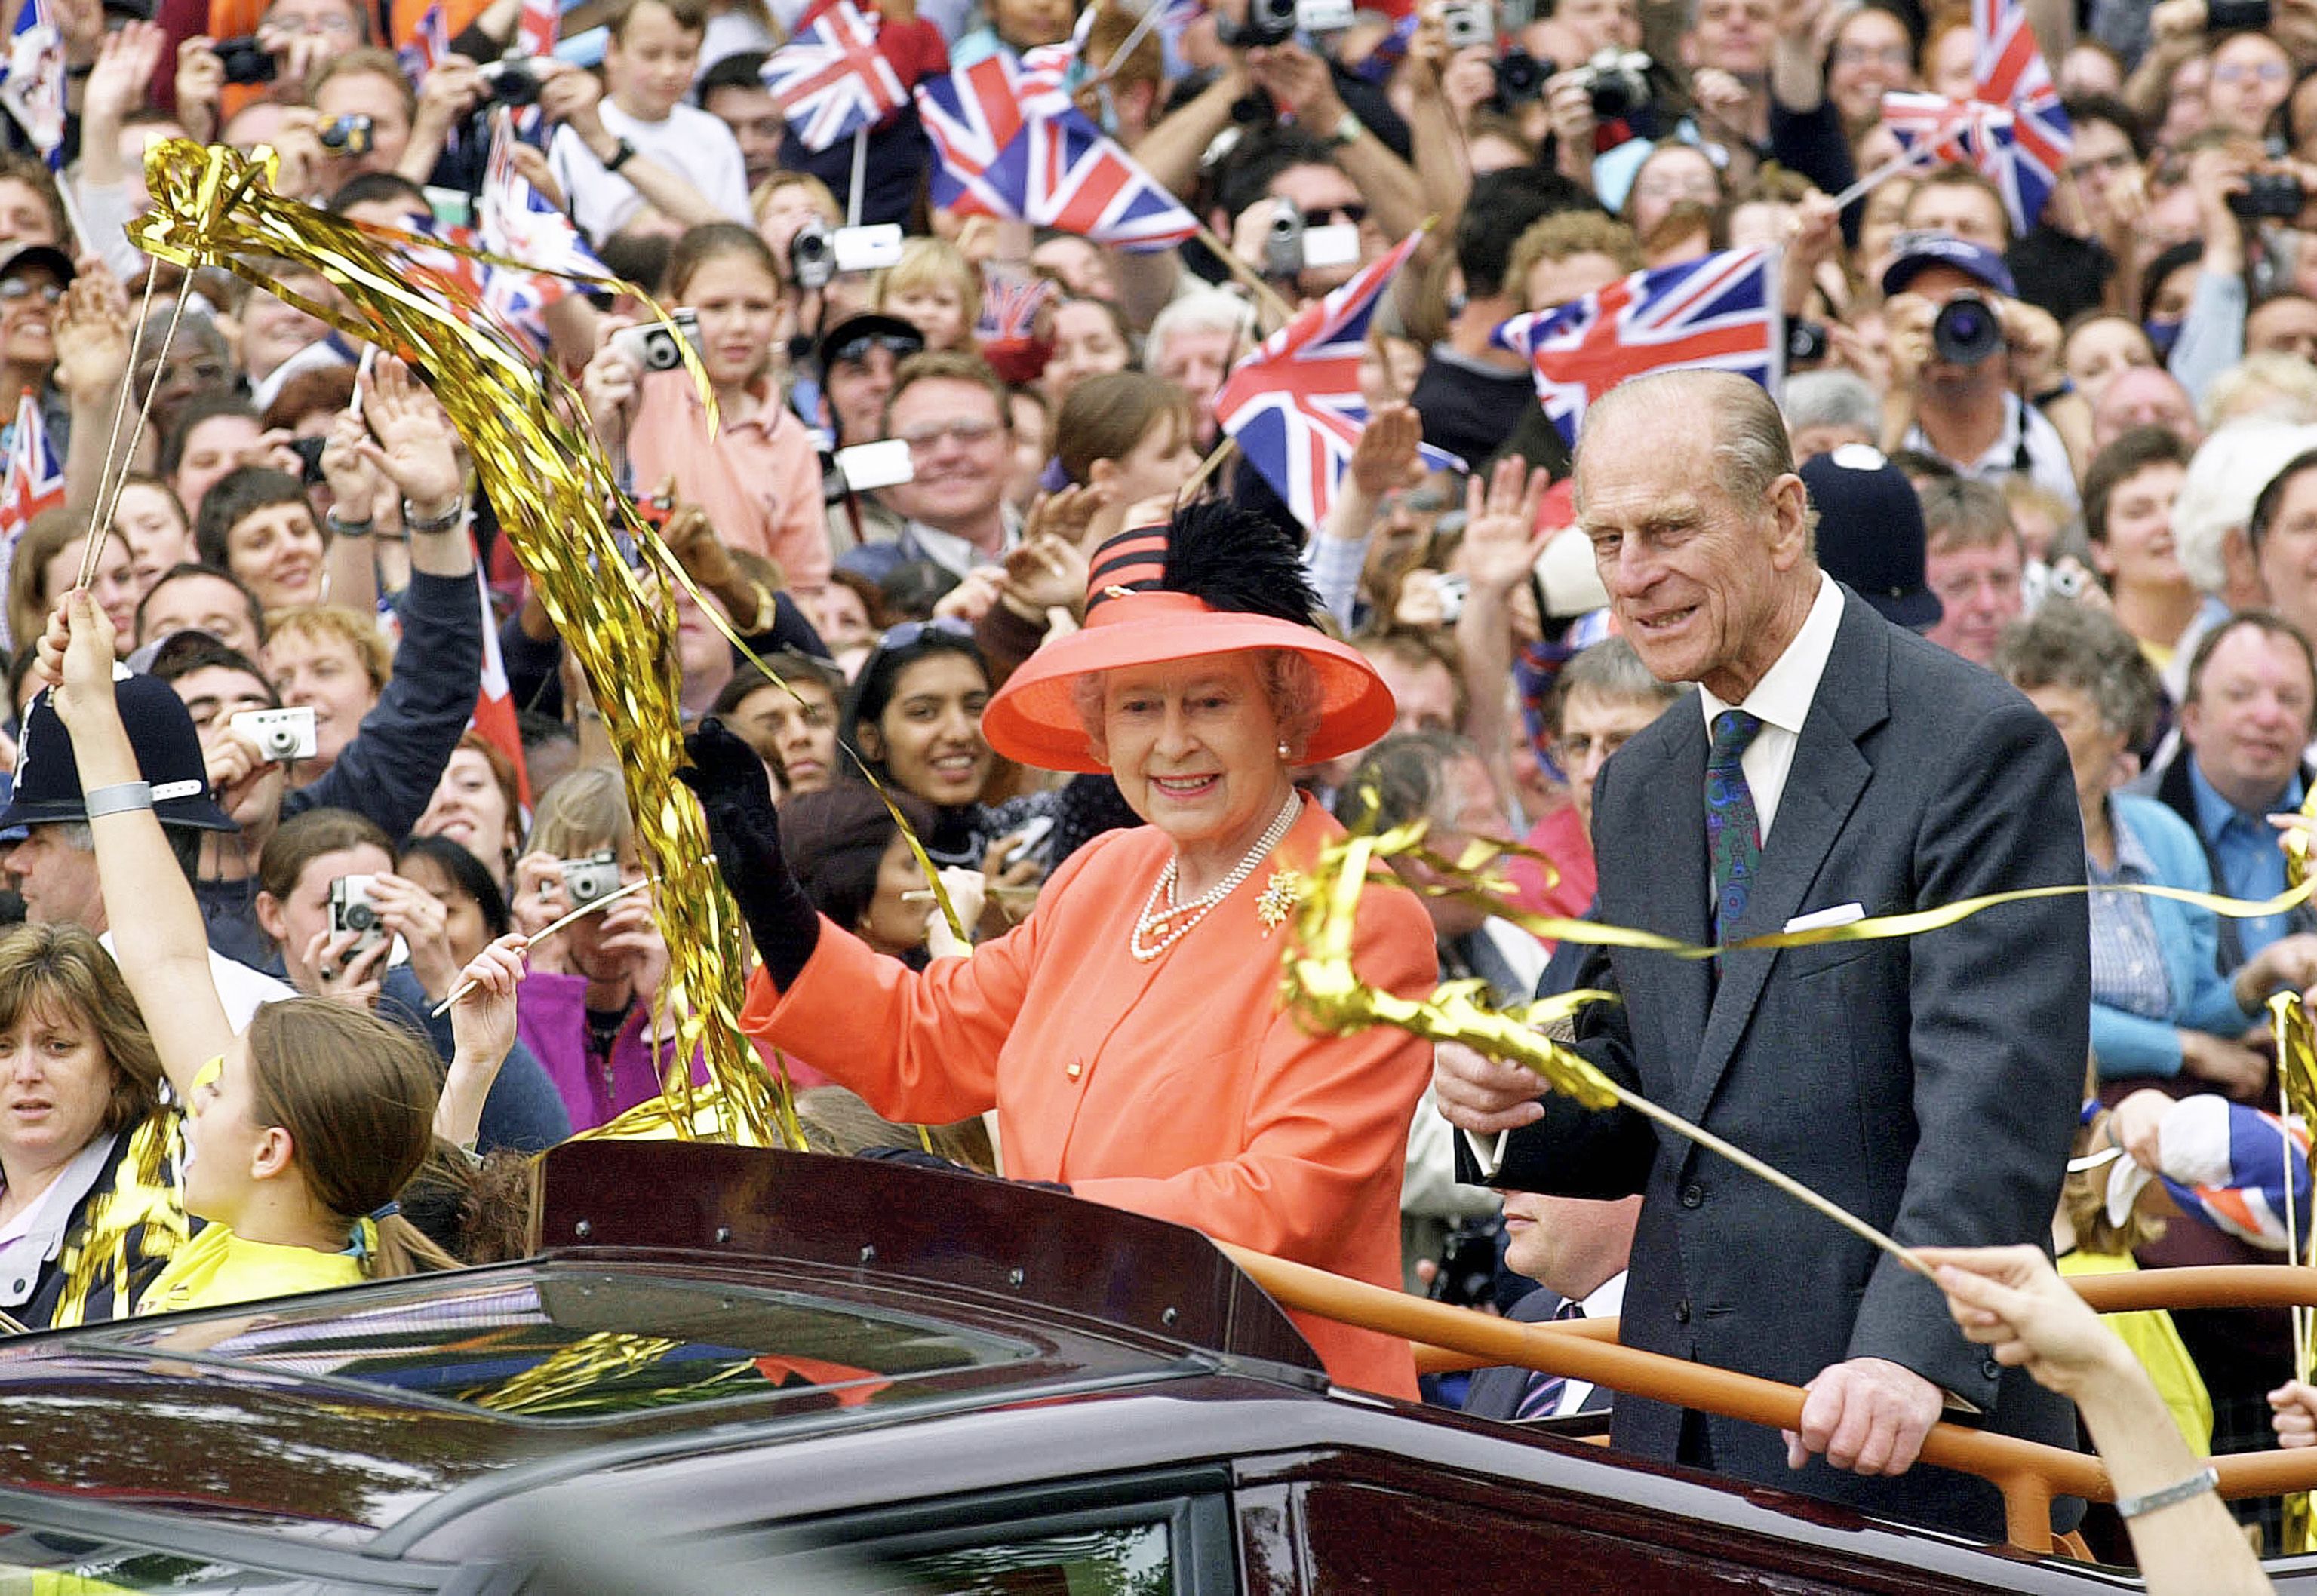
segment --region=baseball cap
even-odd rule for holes
[[[189,713],[170,684],[116,666],[115,698],[143,780],[151,784],[156,816],[165,824],[202,830],[237,831],[239,826],[211,799],[201,742]],[[13,792],[0,816],[0,828],[83,821],[87,817],[81,781],[69,735],[51,704],[49,689],[43,688],[26,710]]]
[[[824,378],[836,362],[863,360],[872,344],[882,343],[898,359],[921,352],[926,344],[923,333],[913,324],[893,316],[866,311],[846,318],[823,334],[819,344],[819,363]]]
[[[1883,277],[1883,290],[1887,296],[1902,292],[1923,271],[1943,264],[1963,272],[1987,288],[2007,297],[2016,297],[2017,292],[2012,273],[1999,253],[1946,233],[1911,232],[1900,235],[1894,242],[1894,256]]]
[[[1817,550],[1820,568],[1849,586],[1893,624],[1921,631],[1937,624],[1945,614],[1940,601],[1927,587],[1925,577],[1926,531],[1919,497],[1905,475],[1875,448],[1853,442],[1804,461],[1798,471],[1818,512]]]
[[[0,254],[0,278],[5,278],[22,267],[38,267],[50,272],[60,284],[68,284],[76,278],[76,269],[71,257],[64,251],[49,245],[34,243],[21,245]]]

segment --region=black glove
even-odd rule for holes
[[[813,905],[785,863],[767,771],[756,751],[711,717],[684,739],[691,763],[675,773],[699,797],[720,873],[749,926],[766,972],[777,990],[785,990],[803,970],[817,945],[821,923]]]

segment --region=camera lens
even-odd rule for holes
[[[1597,120],[1606,121],[1624,118],[1646,102],[1646,88],[1635,76],[1624,70],[1597,74],[1588,86],[1591,108]]]
[[[367,901],[356,901],[344,905],[341,917],[346,929],[366,932],[378,926],[378,918],[374,908]]]
[[[1932,325],[1933,350],[1940,360],[1955,365],[1974,365],[1988,360],[2002,349],[2005,337],[1993,307],[1978,296],[1965,294],[1948,301],[1938,312]]]
[[[1498,94],[1507,102],[1526,102],[1541,97],[1545,80],[1552,71],[1552,63],[1541,61],[1526,51],[1516,49],[1508,52],[1496,63],[1496,83]]]

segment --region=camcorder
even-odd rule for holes
[[[816,218],[799,230],[789,245],[792,276],[800,288],[808,291],[821,290],[838,274],[883,270],[899,263],[904,239],[901,226],[890,223],[832,228]]]
[[[318,753],[316,712],[309,705],[286,708],[248,710],[234,714],[228,722],[230,728],[253,739],[265,762],[282,763],[314,757]]]
[[[2288,172],[2258,172],[2248,174],[2244,190],[2228,197],[2227,205],[2232,213],[2247,219],[2271,218],[2288,221],[2297,218],[2306,204],[2307,195],[2299,178]]]
[[[1356,264],[1360,255],[1359,229],[1355,224],[1337,223],[1313,227],[1307,225],[1300,210],[1284,201],[1278,202],[1264,240],[1264,268],[1267,276],[1291,278],[1307,270],[1325,270]]]
[[[586,907],[618,891],[622,884],[620,867],[615,854],[611,850],[602,850],[585,858],[560,860],[559,869],[568,904],[575,909]]]

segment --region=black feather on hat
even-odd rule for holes
[[[1268,616],[1309,626],[1320,603],[1298,552],[1284,531],[1272,519],[1227,503],[1209,500],[1179,509],[1171,521],[1161,590],[1197,596],[1214,609]]]

